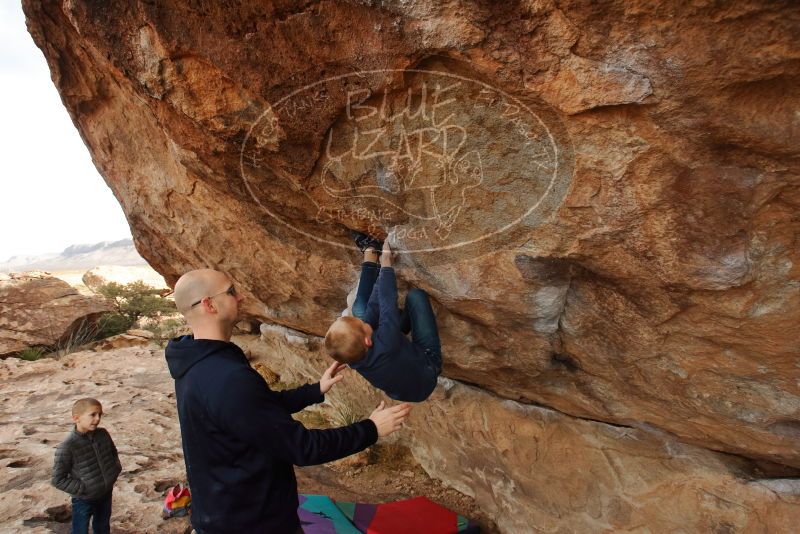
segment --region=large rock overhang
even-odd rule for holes
[[[394,234],[409,253],[398,261],[403,283],[427,290],[435,303],[445,351],[444,374],[507,398],[549,406],[576,417],[664,431],[704,447],[800,468],[800,376],[796,328],[800,318],[798,110],[800,71],[797,10],[783,4],[746,3],[722,7],[635,7],[627,2],[593,5],[388,4],[381,8],[352,3],[262,4],[192,8],[180,3],[24,2],[30,31],[47,58],[54,81],[97,166],[128,217],[138,251],[171,283],[190,268],[211,267],[226,271],[247,296],[244,311],[248,316],[320,336],[339,312],[356,280],[357,253],[348,247],[348,228]],[[450,124],[466,143],[456,151],[419,155],[421,144],[441,149]],[[450,100],[436,110],[452,112],[452,123],[416,112]],[[412,192],[413,181],[429,186]]]

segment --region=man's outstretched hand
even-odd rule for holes
[[[378,407],[373,411],[369,418],[376,425],[379,437],[384,437],[400,429],[410,413],[411,409],[411,405],[407,403],[400,404],[389,408],[385,408],[385,402],[382,401]]]
[[[322,395],[325,395],[331,388],[335,384],[344,378],[343,372],[347,369],[347,365],[339,362],[334,362],[323,374],[320,380],[320,390]]]

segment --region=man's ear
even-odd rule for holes
[[[217,313],[217,311],[213,303],[213,300],[209,298],[206,298],[201,304],[205,309],[206,312],[211,313]]]
[[[372,347],[373,343],[371,337],[365,337],[364,339],[364,343],[366,347]]]
[[[79,416],[73,414],[72,417],[73,422],[76,423],[78,422]]]

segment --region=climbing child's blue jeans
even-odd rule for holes
[[[434,313],[426,292],[417,288],[412,288],[407,294],[404,308],[400,313],[401,329],[404,334],[411,333],[412,342],[427,358],[437,375],[441,373],[442,362],[441,345]],[[353,316],[362,320],[366,312],[368,301],[380,270],[379,264],[372,262],[363,262],[360,278],[355,300],[352,307]]]

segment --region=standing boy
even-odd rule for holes
[[[92,398],[84,398],[75,402],[72,409],[72,419],[75,426],[67,438],[57,447],[51,483],[57,488],[70,494],[72,502],[72,534],[88,534],[90,518],[94,534],[109,534],[113,486],[121,471],[121,466],[117,450],[108,432],[103,428],[98,428],[103,412],[100,402]]]

